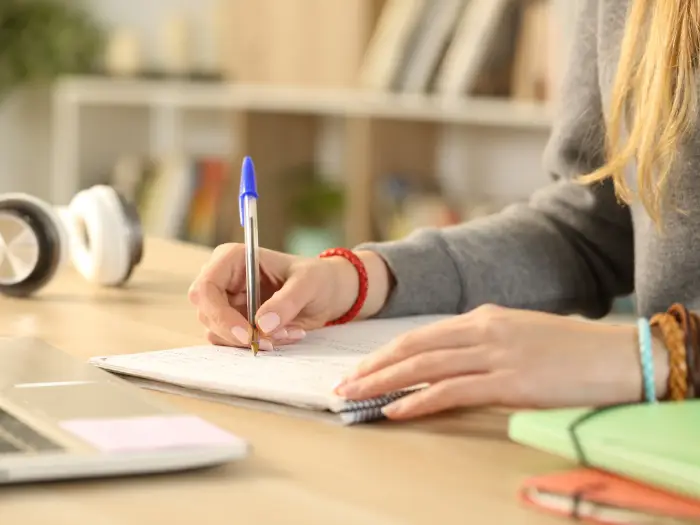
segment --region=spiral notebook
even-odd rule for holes
[[[323,328],[309,333],[303,342],[285,346],[253,356],[250,350],[212,345],[194,346],[137,353],[95,357],[90,360],[92,364],[131,380],[141,387],[275,411],[287,406],[294,412],[306,412],[349,425],[384,419],[380,408],[422,386],[418,385],[377,398],[356,402],[345,400],[331,393],[335,384],[369,353],[409,330],[443,319],[448,316],[415,316],[395,319],[376,319]]]

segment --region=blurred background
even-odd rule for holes
[[[540,165],[568,52],[576,2],[569,0],[104,0],[3,0],[0,4],[0,191],[26,191],[57,204],[66,204],[78,190],[99,183],[114,185],[137,204],[147,233],[211,246],[243,238],[237,219],[237,185],[242,156],[251,155],[257,167],[262,246],[312,256],[327,247],[398,238],[418,227],[451,224],[495,212],[551,181]]]

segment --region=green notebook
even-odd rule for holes
[[[590,466],[693,497],[700,497],[700,400],[689,400],[682,402],[666,402],[655,404],[635,404],[610,408],[590,417],[577,426],[576,431],[580,445]],[[516,442],[576,461],[578,457],[570,429],[572,424],[591,409],[555,409],[521,412],[510,417],[509,437]]]

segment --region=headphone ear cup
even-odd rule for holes
[[[68,227],[72,237],[71,248],[71,258],[76,269],[88,280],[104,286],[119,286],[128,280],[134,268],[141,260],[143,252],[143,240],[137,211],[110,186],[99,185],[78,193],[71,202],[68,208]]]
[[[110,242],[108,238],[111,231],[113,237],[118,237],[115,229],[109,223],[109,217],[100,201],[90,189],[81,191],[74,196],[69,205],[66,216],[68,229],[71,238],[70,249],[72,263],[79,273],[88,281],[102,285],[109,285],[115,278],[113,268],[116,262],[106,245]]]
[[[42,288],[52,279],[60,265],[65,247],[60,224],[49,207],[31,196],[20,194],[10,194],[0,198],[0,293],[7,296],[22,297],[30,296]]]

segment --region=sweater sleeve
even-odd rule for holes
[[[355,249],[373,250],[383,257],[395,278],[395,286],[379,317],[387,317],[431,313],[460,313],[485,303],[564,314],[578,314],[593,318],[607,315],[616,296],[632,293],[634,277],[633,229],[629,209],[617,201],[611,181],[587,187],[571,179],[601,166],[604,160],[605,125],[598,77],[597,34],[597,0],[584,0],[580,11],[558,113],[543,157],[544,167],[553,182],[536,193],[525,203],[513,205],[494,215],[443,229],[421,229],[398,241],[362,244]]]

